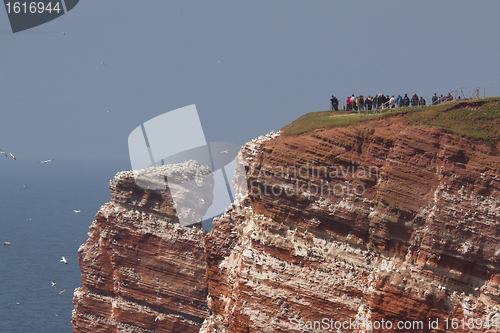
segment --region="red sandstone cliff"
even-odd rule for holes
[[[344,332],[394,331],[398,324],[413,332],[496,332],[500,331],[499,294],[500,270],[500,189],[498,148],[479,143],[473,144],[468,139],[437,128],[417,126],[408,128],[401,114],[349,126],[318,130],[297,136],[281,136],[271,140],[264,137],[247,144],[244,149],[251,193],[241,205],[235,205],[215,223],[206,240],[209,305],[213,315],[207,319],[201,332],[290,332],[294,331],[315,332],[339,329]],[[375,327],[353,326],[348,322],[357,320],[372,323]],[[485,322],[497,319],[498,327],[486,327]]]
[[[72,320],[73,332],[198,332],[203,320],[209,313],[206,302],[207,292],[203,237],[205,233],[199,225],[181,227],[175,215],[175,209],[168,189],[161,191],[145,189],[136,185],[133,172],[122,172],[117,174],[110,184],[112,201],[102,206],[90,228],[88,241],[79,248],[79,258],[82,275],[82,287],[75,290],[74,299],[75,308]],[[198,183],[207,193],[211,193],[213,184],[210,171],[188,161],[177,170],[168,170],[166,166],[150,170],[158,170],[163,177],[168,173],[170,180],[174,176],[203,179],[204,183]],[[146,172],[142,180],[153,178]]]
[[[333,129],[321,129],[295,136],[284,136],[274,133],[252,141],[242,148],[250,193],[241,203],[234,204],[219,218],[215,219],[210,233],[203,238],[202,230],[178,227],[168,195],[152,198],[153,194],[131,189],[131,179],[112,182],[113,201],[101,209],[92,225],[87,244],[79,250],[84,286],[75,292],[74,332],[154,331],[159,332],[330,332],[328,325],[345,325],[330,331],[357,332],[407,331],[412,332],[500,332],[500,178],[500,147],[471,141],[466,137],[433,127],[408,125],[401,114]],[[498,327],[486,327],[485,322],[497,320]],[[134,208],[154,203],[156,208]],[[399,321],[407,328],[396,330]]]

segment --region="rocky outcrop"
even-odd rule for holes
[[[447,332],[497,332],[500,328],[500,154],[500,144],[473,142],[466,137],[441,128],[426,126],[409,126],[403,114],[396,114],[346,126],[316,130],[291,137],[273,132],[250,142],[241,149],[247,180],[239,174],[235,186],[248,187],[248,195],[228,208],[224,214],[214,220],[211,232],[205,235],[199,227],[181,227],[177,220],[169,188],[161,190],[147,176],[138,183],[132,172],[120,173],[111,184],[112,202],[102,207],[91,227],[88,242],[79,249],[83,286],[75,292],[74,332],[278,332]],[[189,207],[198,207],[200,196],[180,190]],[[189,210],[182,213],[195,219],[201,213]],[[442,112],[478,105],[456,105]]]
[[[180,165],[147,169],[137,172],[122,172],[117,174],[110,184],[112,201],[102,206],[90,228],[88,241],[78,250],[82,277],[82,287],[76,290],[74,296],[75,309],[72,320],[74,332],[198,332],[204,319],[209,313],[206,301],[207,294],[206,267],[203,238],[205,233],[199,224],[182,227],[176,217],[176,211],[168,186],[163,191],[149,188],[145,184],[152,184],[168,177],[170,186],[177,179],[176,186],[187,184],[190,189],[193,180],[197,181],[197,193],[212,193],[213,183],[210,170],[191,161]],[[185,207],[196,207],[186,215],[200,213],[199,197],[187,195],[183,199],[195,201]],[[207,203],[212,200],[206,195]]]
[[[250,193],[242,205],[234,205],[222,216],[214,221],[213,229],[206,239],[209,306],[213,313],[205,322],[201,332],[288,332],[296,330],[308,332],[332,331],[355,332],[406,331],[433,332],[495,332],[499,330],[500,234],[500,158],[495,147],[478,143],[470,143],[468,139],[434,127],[408,127],[400,114],[350,126],[318,130],[297,136],[262,137],[247,144],[244,148]]]

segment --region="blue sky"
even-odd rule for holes
[[[267,1],[192,1],[84,0],[66,15],[24,32],[12,34],[5,11],[0,11],[0,117],[0,148],[15,154],[18,158],[61,159],[77,157],[128,160],[127,138],[130,132],[142,123],[165,112],[195,103],[208,141],[228,141],[241,145],[257,136],[282,127],[307,112],[328,109],[330,95],[335,94],[343,101],[350,94],[419,94],[428,99],[435,91],[439,94],[463,87],[465,93],[480,87],[490,95],[500,95],[500,86],[498,82],[500,43],[495,35],[500,29],[500,2],[496,1]]]

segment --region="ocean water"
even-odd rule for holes
[[[80,245],[86,241],[88,229],[101,205],[109,201],[110,197],[108,185],[116,172],[130,169],[129,161],[94,161],[75,159],[71,160],[57,159],[46,164],[40,164],[38,160],[19,158],[15,161],[0,154],[0,333],[25,333],[29,332],[50,333],[72,332],[71,313],[74,307],[72,301],[74,288],[81,286],[81,273],[79,268],[77,251]],[[61,254],[67,258],[68,264],[60,263]],[[3,246],[6,241],[11,242],[11,246]],[[51,286],[51,281],[56,282],[56,288]],[[59,294],[66,287],[67,292]],[[82,210],[76,215],[74,210]]]

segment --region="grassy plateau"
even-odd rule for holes
[[[353,126],[361,122],[369,121],[386,117],[402,117],[402,121],[408,126],[423,126],[443,128],[456,134],[467,137],[474,141],[482,142],[494,146],[500,141],[500,97],[491,97],[482,99],[466,100],[458,100],[434,106],[420,107],[408,107],[389,109],[385,109],[379,112],[369,111],[354,112],[336,111],[327,111],[311,112],[304,115],[282,128],[282,135],[286,136],[306,133],[320,128],[325,129],[334,127]]]

